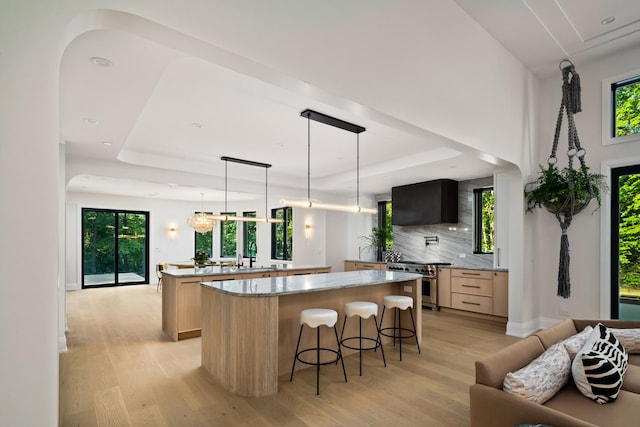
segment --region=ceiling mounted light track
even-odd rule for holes
[[[274,218],[268,217],[268,169],[273,166],[270,164],[224,156],[220,158],[225,162],[225,213],[227,210],[227,168],[228,162],[237,163],[252,166],[261,167],[265,169],[265,217],[251,217],[228,215],[229,214],[212,215],[213,218],[222,221],[251,222],[283,223],[283,219]]]
[[[280,200],[281,204],[295,207],[306,208],[311,208],[340,211],[354,213],[362,213],[377,214],[377,209],[367,208],[360,207],[359,192],[359,134],[367,130],[363,127],[322,113],[307,109],[300,113],[301,117],[306,117],[308,122],[307,167],[307,200]],[[312,202],[310,195],[310,121],[312,120],[338,128],[357,134],[357,156],[356,172],[357,178],[356,205],[346,205]]]

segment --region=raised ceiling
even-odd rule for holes
[[[501,161],[433,133],[408,125],[399,117],[388,117],[375,111],[362,114],[366,107],[332,94],[323,93],[311,85],[269,69],[277,78],[260,78],[268,72],[245,73],[223,61],[206,60],[122,31],[100,30],[86,33],[72,41],[65,52],[61,66],[61,139],[65,141],[68,161],[72,163],[84,159],[134,167],[147,171],[161,171],[160,175],[121,176],[104,168],[73,177],[68,186],[69,191],[84,191],[133,196],[188,200],[199,200],[201,191],[207,192],[207,200],[222,200],[224,168],[221,156],[238,157],[272,164],[268,181],[276,187],[301,191],[307,187],[307,121],[299,115],[302,110],[309,108],[364,126],[368,130],[360,136],[360,191],[369,194],[387,193],[392,186],[438,178],[469,179],[490,175]],[[552,72],[561,58],[601,56],[637,42],[640,8],[636,1],[456,0],[458,4],[526,66],[539,73]],[[351,194],[355,193],[356,135],[311,121],[311,188],[332,193]],[[240,165],[230,165],[228,170],[230,194],[235,199],[259,197],[264,181],[264,171]],[[607,26],[599,23],[610,15],[616,19]],[[305,10],[291,9],[291,20]],[[108,59],[109,65],[102,64],[95,57]],[[353,13],[344,13],[339,19],[348,19]]]

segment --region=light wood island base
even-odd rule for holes
[[[226,291],[202,285],[202,367],[225,389],[236,394],[255,397],[272,395],[278,393],[278,376],[290,373],[300,326],[299,317],[302,310],[308,308],[328,308],[336,310],[339,315],[337,327],[340,334],[344,319],[344,304],[353,301],[375,301],[379,306],[378,321],[382,313],[384,296],[394,294],[408,295],[414,299],[414,314],[417,330],[418,341],[421,342],[422,330],[419,280],[405,278],[417,276],[405,273],[388,273],[387,281],[383,283],[320,290],[253,295],[235,295]],[[226,281],[224,287],[228,289],[235,283],[240,289],[270,283],[270,279]],[[334,332],[323,326],[321,346],[336,348]],[[315,346],[315,333],[303,333],[301,349]],[[346,325],[345,336],[357,336],[358,322],[353,319]],[[363,322],[363,331],[366,336],[375,336],[375,329],[372,322]],[[385,315],[384,326],[391,326],[394,314],[389,311]],[[403,326],[411,324],[408,312],[402,312]],[[415,338],[404,340],[415,349]],[[350,273],[333,273],[337,275],[345,275],[374,272],[354,272]],[[344,356],[356,351],[342,348]],[[375,272],[376,277],[385,277],[385,272]],[[391,343],[391,338],[383,337],[383,343]],[[306,365],[298,364],[297,369],[303,369]],[[398,279],[388,281],[394,274]],[[289,281],[302,279],[291,277]]]

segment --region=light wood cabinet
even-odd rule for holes
[[[381,271],[387,270],[387,264],[383,262],[375,262],[353,261],[344,261],[344,272],[350,271],[373,270],[383,270]]]
[[[163,274],[162,283],[162,330],[175,341],[201,336],[202,315],[201,302],[201,282],[249,279],[284,276],[304,274],[317,274],[330,272],[330,267],[323,268],[295,268],[283,270],[205,275],[189,275],[182,277],[170,274]]]
[[[439,306],[449,308],[491,316],[508,317],[508,273],[504,271],[446,268],[438,268]]]
[[[438,290],[438,306],[447,308],[451,308],[451,269],[447,268],[443,268],[439,267],[438,270],[437,280]]]

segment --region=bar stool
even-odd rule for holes
[[[363,350],[375,350],[380,347],[385,368],[386,366],[386,360],[380,336],[379,326],[376,317],[378,310],[378,304],[371,302],[355,301],[357,302],[350,302],[345,304],[345,318],[342,329],[340,342],[343,347],[359,351],[360,361],[360,376],[362,376],[362,354]],[[347,321],[352,316],[359,316],[359,335],[357,336],[344,338],[344,332]],[[364,337],[362,331],[362,320],[373,317],[376,330],[376,338]],[[348,342],[354,340],[359,340],[357,347],[349,345]],[[372,342],[374,343],[363,347],[363,341]]]
[[[417,331],[412,311],[413,303],[413,298],[407,296],[397,295],[389,295],[384,297],[383,301],[384,305],[380,323],[381,327],[383,321],[386,308],[394,309],[394,318],[392,327],[380,328],[380,335],[394,338],[394,347],[397,337],[399,341],[400,351],[400,361],[402,361],[402,339],[415,337],[418,350],[419,353],[421,353],[416,331]],[[413,329],[403,328],[401,324],[401,311],[408,310],[411,317],[411,321]],[[391,330],[393,331],[393,335],[389,335],[386,331]],[[403,331],[410,333],[403,335]]]
[[[342,355],[340,348],[340,343],[337,332],[336,326],[338,315],[335,310],[318,308],[314,309],[306,309],[300,312],[300,331],[293,363],[290,380],[292,382],[297,360],[305,364],[316,366],[316,387],[317,395],[319,395],[319,378],[320,366],[336,363],[341,360],[345,382],[347,382],[346,372]],[[320,326],[333,327],[337,345],[337,350],[320,347]],[[309,328],[316,328],[316,347],[309,348],[299,351],[300,342],[305,323]],[[336,358],[325,362],[320,362],[320,351],[334,353]],[[316,361],[314,362],[304,360],[300,357],[302,354],[311,351],[316,351]]]

